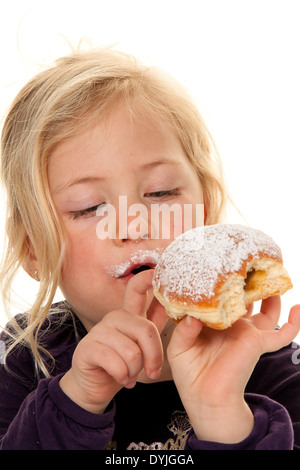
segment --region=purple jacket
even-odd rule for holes
[[[32,355],[29,349],[25,347],[18,348],[11,353],[7,361],[10,372],[0,363],[0,449],[18,450],[101,449],[149,449],[224,450],[228,449],[245,450],[285,450],[300,449],[300,347],[294,343],[274,353],[262,355],[246,387],[245,397],[255,417],[254,429],[245,440],[237,444],[226,444],[198,440],[193,432],[173,381],[148,384],[139,383],[132,389],[122,389],[115,397],[103,415],[93,414],[79,407],[64,394],[59,385],[59,378],[70,368],[73,353],[78,341],[87,333],[77,318],[74,324],[71,314],[67,315],[62,324],[60,314],[55,314],[51,317],[51,328],[45,333],[49,321],[45,322],[43,344],[56,360],[50,378],[37,377]],[[23,321],[26,316],[20,315],[17,320]],[[2,333],[1,340],[5,341],[7,337]]]

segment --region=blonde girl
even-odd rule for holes
[[[149,209],[152,204],[204,204],[206,225],[220,222],[227,197],[220,166],[211,137],[200,115],[180,86],[157,70],[143,66],[130,56],[108,49],[73,54],[58,61],[53,67],[38,74],[20,92],[10,108],[2,131],[1,152],[1,172],[7,195],[7,246],[1,269],[1,288],[7,301],[14,276],[20,267],[39,282],[39,290],[32,308],[11,321],[2,336],[7,351],[1,365],[0,431],[2,449],[30,449],[181,448],[291,448],[299,444],[299,437],[293,434],[298,419],[287,397],[299,384],[299,369],[291,361],[288,345],[300,330],[300,309],[296,306],[291,310],[289,321],[278,331],[274,331],[280,312],[280,300],[274,297],[262,303],[261,313],[240,321],[231,329],[221,334],[207,330],[195,319],[183,321],[177,327],[169,322],[163,309],[153,298],[151,286],[153,269],[119,276],[115,274],[124,263],[153,266],[158,252],[164,249],[171,240],[148,238],[149,225],[137,240],[129,237],[101,240],[97,239],[96,232],[99,210],[107,204],[116,204],[120,196],[126,196],[129,204],[142,204]],[[267,367],[281,360],[283,374],[294,377],[287,394],[278,401],[272,399],[271,390],[278,390],[283,376],[271,377],[261,395],[258,378],[263,362],[262,353],[280,350],[269,357]],[[64,295],[66,301],[52,305],[58,286]],[[266,423],[272,423],[272,430],[262,432]],[[264,424],[256,425],[265,409]]]

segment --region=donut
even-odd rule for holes
[[[166,312],[174,321],[179,322],[184,316],[189,315],[201,320],[206,326],[221,330],[229,327],[248,312],[246,307],[253,302],[277,295],[281,295],[293,287],[290,277],[284,267],[281,250],[271,237],[261,231],[243,225],[225,224],[218,224],[195,228],[184,233],[177,238],[164,250],[154,270],[153,283],[153,291],[156,298],[165,308]]]

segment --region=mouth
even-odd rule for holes
[[[141,265],[135,265],[126,270],[124,274],[118,277],[120,277],[120,278],[138,274],[139,273],[146,270],[153,269],[155,268],[156,264],[143,264]]]
[[[139,274],[138,273],[149,269],[153,269],[155,266],[146,265],[142,265],[140,266],[135,268],[130,272],[135,275],[135,274]]]
[[[118,279],[128,279],[137,274],[143,271],[155,268],[161,255],[163,250],[155,249],[157,250],[140,250],[132,254],[129,260],[125,262],[118,265],[110,266],[107,268],[107,272],[114,277]]]

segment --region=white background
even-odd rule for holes
[[[0,20],[1,70],[0,77],[0,110],[2,115],[21,86],[34,74],[60,56],[70,52],[67,40],[75,47],[83,36],[95,47],[116,44],[116,48],[133,54],[146,63],[164,68],[184,84],[197,103],[213,135],[219,149],[232,197],[249,224],[270,234],[281,247],[287,268],[295,287],[282,297],[283,310],[281,324],[285,320],[292,305],[300,302],[300,279],[298,271],[300,256],[299,172],[300,150],[300,0],[87,0],[83,1],[69,0],[52,1],[12,0],[0,4]],[[36,285],[27,275],[20,273],[15,289],[19,297],[19,305],[12,308],[12,313],[23,310],[34,296]],[[3,252],[4,201],[1,196],[0,218],[1,222],[0,252]],[[0,303],[0,324],[6,321]],[[232,214],[232,222],[241,222],[236,214]]]

